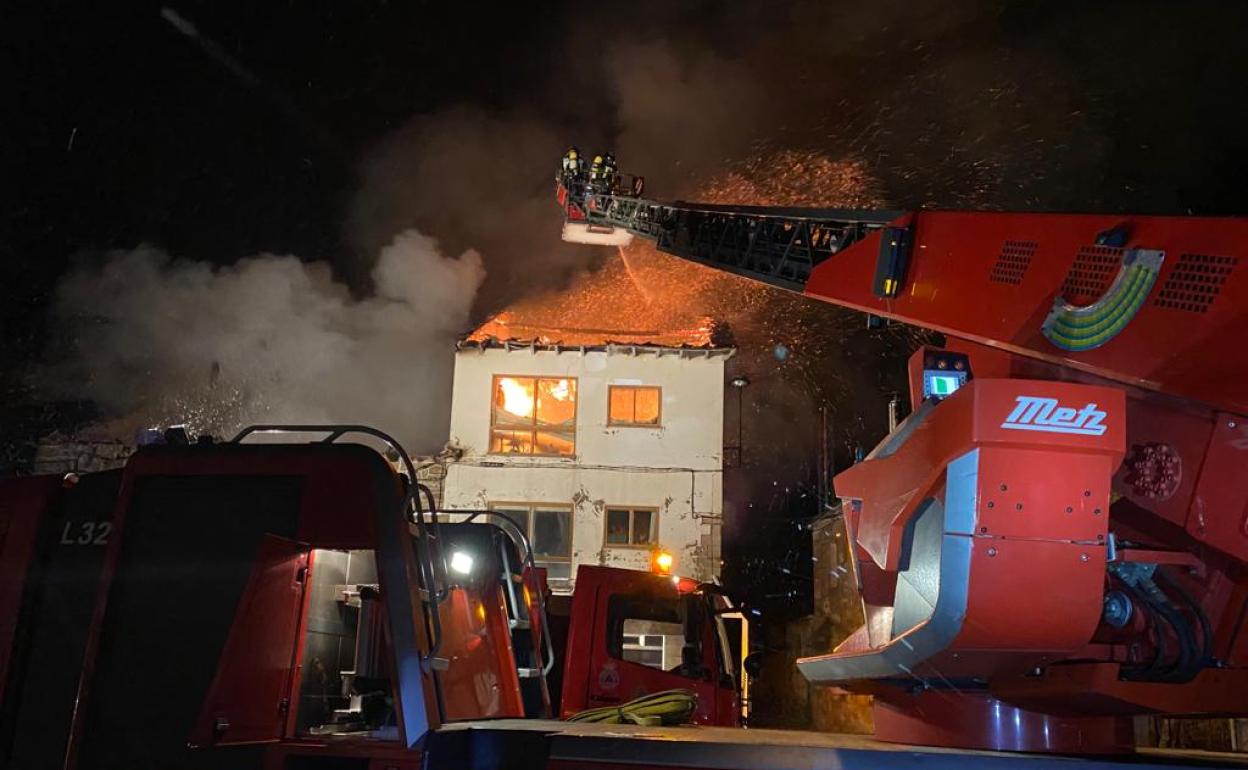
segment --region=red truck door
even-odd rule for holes
[[[291,709],[291,693],[301,612],[309,565],[309,545],[270,535],[264,538],[221,656],[216,674],[189,740],[194,747],[235,745],[274,742],[285,736],[288,715]]]
[[[633,571],[583,566],[578,573],[569,638],[562,710],[564,717],[586,708],[621,704],[647,694],[672,689],[692,689],[699,698],[693,721],[702,724],[737,725],[734,683],[723,672],[715,629],[715,620],[706,597],[699,593],[680,592],[668,577]]]

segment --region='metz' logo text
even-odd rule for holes
[[[1057,399],[1029,396],[1017,396],[1017,405],[1001,425],[1002,428],[1008,429],[1099,436],[1104,434],[1107,428],[1104,422],[1106,412],[1098,409],[1096,403],[1089,403],[1081,409],[1070,407],[1059,407]]]

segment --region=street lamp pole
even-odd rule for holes
[[[742,467],[744,463],[743,430],[743,391],[750,384],[750,380],[744,375],[737,375],[729,382],[737,391],[738,412],[737,429],[738,435],[737,439],[738,467]]]

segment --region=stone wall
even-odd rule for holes
[[[814,614],[768,630],[765,645],[770,652],[764,657],[762,675],[751,683],[751,721],[755,726],[843,733],[870,733],[873,729],[870,697],[844,694],[839,689],[812,685],[797,671],[796,660],[801,657],[827,653],[863,623],[860,600],[854,582],[842,517],[827,515],[812,522],[812,547],[814,590]]]
[[[36,449],[31,469],[34,474],[86,473],[113,469],[123,466],[134,450],[131,446],[115,441],[82,441],[58,435],[53,435],[41,440]]]

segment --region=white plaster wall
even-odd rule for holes
[[[676,573],[707,581],[718,574],[718,526],[722,511],[723,356],[681,358],[669,352],[660,358],[647,353],[566,352],[492,349],[457,353],[450,438],[466,451],[463,459],[448,466],[443,503],[444,509],[484,508],[499,502],[553,503],[573,506],[573,571],[581,562],[647,570],[651,550],[604,547],[606,506],[632,506],[658,509],[659,545],[676,556]],[[488,454],[492,381],[495,375],[575,376],[578,380],[577,441],[575,457],[523,457]],[[662,388],[662,425],[656,428],[607,427],[607,387],[611,384],[656,385]]]
[[[721,470],[725,357],[681,357],[670,351],[660,357],[650,353],[565,352],[493,349],[463,349],[456,354],[450,437],[472,455],[488,452],[493,375],[532,375],[577,377],[578,383],[577,444],[575,458],[535,458],[532,462],[564,462],[568,464],[671,466]],[[662,425],[656,428],[607,427],[607,389],[610,384],[656,385],[662,388]],[[523,463],[526,459],[507,456],[508,462]]]

